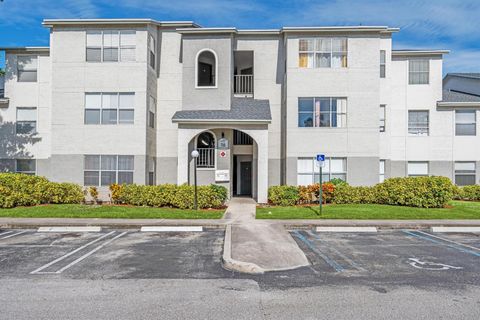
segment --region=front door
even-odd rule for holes
[[[240,194],[243,195],[252,195],[252,163],[251,161],[247,161],[245,162],[240,162]]]

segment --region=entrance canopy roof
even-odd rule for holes
[[[260,100],[249,98],[232,98],[232,104],[230,109],[226,110],[186,110],[178,111],[173,115],[172,120],[175,123],[210,123],[214,122],[229,123],[271,123],[271,114],[269,100]]]

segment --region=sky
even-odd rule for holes
[[[11,46],[48,46],[49,35],[47,29],[41,26],[41,21],[46,18],[150,18],[158,20],[192,20],[205,27],[227,27],[232,26],[243,29],[276,28],[284,26],[332,26],[367,25],[399,27],[401,31],[393,35],[393,49],[448,49],[452,52],[444,58],[444,72],[480,72],[480,0],[303,0],[267,0],[263,1],[243,0],[116,0],[0,0],[0,47]],[[0,53],[0,62],[4,59]]]

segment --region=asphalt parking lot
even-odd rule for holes
[[[224,230],[205,228],[203,232],[165,233],[133,230],[103,230],[99,232],[40,233],[35,230],[0,230],[0,319],[184,319],[188,318],[205,319],[387,319],[480,319],[480,235],[470,233],[448,234],[434,234],[425,230],[401,230],[372,233],[319,233],[312,230],[292,230],[291,234],[311,262],[310,266],[294,270],[256,275],[239,274],[223,269],[221,264]]]
[[[434,234],[425,230],[409,230],[381,231],[377,233],[321,233],[310,230],[294,230],[290,233],[311,262],[311,266],[295,270],[254,275],[239,274],[223,269],[221,263],[224,231],[220,229],[206,229],[202,232],[167,233],[155,232],[140,232],[136,230],[104,230],[94,233],[42,233],[35,230],[0,230],[0,278],[19,279],[31,278],[108,279],[253,279],[264,289],[275,288],[283,289],[327,285],[368,285],[381,291],[384,285],[410,285],[418,287],[446,287],[460,288],[464,285],[480,285],[480,235],[471,233],[457,234]]]

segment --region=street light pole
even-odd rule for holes
[[[198,206],[197,187],[197,159],[199,155],[199,153],[197,150],[193,150],[191,154],[192,157],[194,161],[194,210],[198,210]]]

